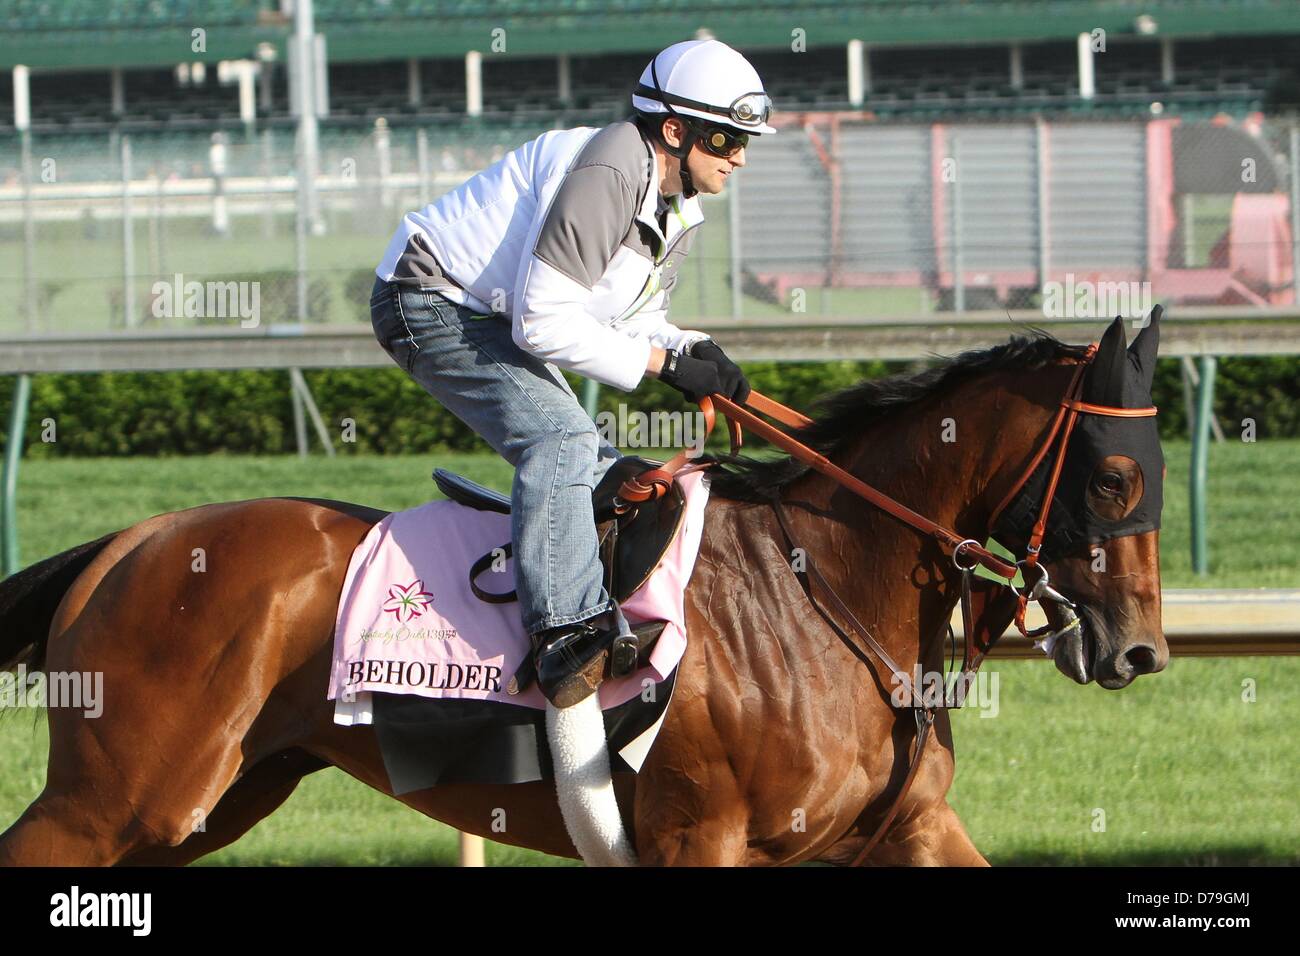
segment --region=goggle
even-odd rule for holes
[[[669,107],[669,112],[673,114],[672,105],[683,106],[724,117],[734,126],[756,128],[766,124],[770,119],[774,110],[770,97],[764,92],[747,93],[736,98],[727,108],[719,107],[689,98],[668,93],[654,87],[638,85],[635,91],[637,95],[660,101]]]
[[[710,124],[700,124],[690,123],[691,127],[696,131],[701,147],[710,153],[721,158],[729,158],[747,147],[750,138],[748,133],[730,131],[722,127],[714,126]]]

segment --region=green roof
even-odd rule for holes
[[[990,44],[1064,39],[1100,27],[1113,36],[1134,35],[1136,18],[1144,13],[1155,19],[1159,36],[1178,38],[1241,35],[1300,34],[1300,4],[1294,0],[864,0],[756,0],[740,5],[730,0],[316,0],[317,28],[327,35],[331,60],[338,62],[384,59],[453,57],[475,48],[490,56],[649,52],[694,35],[701,27],[741,49],[790,49],[796,29],[809,49],[838,46],[853,38],[880,45]],[[0,67],[101,68],[111,66],[165,66],[188,60],[250,57],[260,41],[282,46],[291,29],[273,0],[0,0]],[[193,53],[191,29],[205,29],[206,51]],[[505,44],[504,52],[493,49],[494,37]]]

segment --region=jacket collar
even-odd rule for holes
[[[704,220],[698,194],[686,200],[681,194],[665,197],[669,207],[666,234],[660,230],[656,217],[658,193],[655,179],[656,167],[653,146],[642,133],[642,139],[647,151],[648,161],[647,166],[648,174],[641,205],[635,218],[651,229],[664,243],[665,248],[672,245],[680,234],[700,224]]]

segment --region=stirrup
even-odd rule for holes
[[[652,652],[667,623],[662,620],[651,620],[631,627],[631,636],[622,633],[610,649],[610,677],[623,677],[648,664]],[[506,694],[516,696],[528,689],[536,681],[535,653],[534,649],[526,655],[517,670],[506,683]]]
[[[578,703],[596,691],[604,679],[612,645],[622,636],[617,616],[611,609],[589,619],[546,631],[534,636],[534,653],[538,684],[544,695],[555,706],[562,709]]]

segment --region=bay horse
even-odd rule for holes
[[[303,776],[330,765],[392,795],[373,728],[336,726],[326,693],[338,599],[352,551],[385,511],[319,499],[268,498],[211,504],[160,515],[49,558],[0,583],[0,667],[103,673],[103,715],[95,720],[67,707],[48,710],[50,749],[45,788],[0,838],[0,863],[15,865],[183,865],[230,843],[282,804]],[[685,598],[688,643],[664,725],[639,774],[614,777],[621,814],[642,865],[767,865],[853,861],[901,791],[916,730],[909,712],[894,709],[880,662],[852,650],[810,604],[770,500],[778,496],[809,561],[903,669],[943,670],[947,621],[958,600],[955,566],[938,544],[792,458],[757,461],[728,455],[713,480],[698,559]],[[1042,446],[1071,377],[1091,358],[1086,380],[1138,353],[1154,368],[1156,329],[1147,327],[1127,352],[1118,319],[1095,352],[1036,331],[989,349],[962,353],[920,373],[862,382],[821,401],[816,418],[795,436],[862,481],[970,539],[987,540],[995,510]],[[1161,630],[1158,529],[1043,558],[1055,588],[1075,602],[1082,623],[1055,647],[1056,666],[1075,681],[1116,689],[1165,666],[1169,653]],[[955,768],[949,714],[941,709],[905,800],[865,862],[872,865],[987,865],[946,799]],[[461,831],[563,857],[576,857],[550,782],[508,785],[448,785],[400,795],[400,801]],[[1124,454],[1108,454],[1084,480],[1088,510],[1117,521],[1163,476],[1144,475]],[[505,833],[491,826],[504,810]]]

